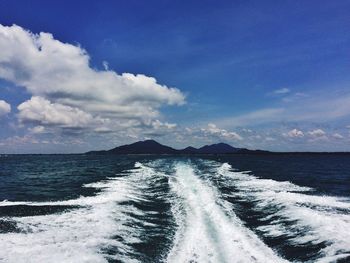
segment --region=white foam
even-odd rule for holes
[[[138,256],[132,245],[141,242],[144,234],[143,226],[157,227],[153,223],[138,219],[136,217],[158,212],[145,212],[123,201],[143,202],[161,193],[148,191],[165,175],[151,168],[136,162],[135,169],[123,177],[106,179],[102,181],[84,185],[101,190],[97,195],[88,197],[82,196],[76,199],[53,202],[14,202],[6,201],[0,202],[0,206],[25,205],[39,206],[46,205],[78,206],[78,208],[59,213],[48,215],[9,218],[17,223],[18,227],[23,229],[23,233],[10,233],[0,234],[0,262],[105,262],[109,259],[116,259],[125,262],[138,262]],[[196,174],[195,166],[188,163],[176,163],[176,174],[168,176],[172,194],[172,209],[177,225],[173,246],[166,258],[168,262],[258,262],[276,262],[285,261],[267,246],[235,216],[232,205],[222,199],[219,193],[210,181],[210,176]],[[216,176],[225,176],[226,181],[236,187],[239,191],[231,194],[255,203],[258,211],[272,211],[263,219],[270,219],[269,224],[261,225],[258,229],[266,236],[278,237],[287,235],[291,244],[301,244],[327,242],[327,247],[320,252],[318,262],[331,262],[347,256],[350,249],[349,237],[350,215],[341,211],[349,211],[350,205],[348,199],[329,196],[320,196],[312,195],[314,189],[296,185],[290,182],[279,182],[274,180],[257,178],[248,172],[233,172],[229,164],[210,163],[210,167],[217,167]],[[110,256],[106,251],[110,247],[115,253]],[[115,239],[112,235],[117,235],[122,238]]]
[[[140,169],[135,170],[125,177],[111,178],[105,181],[88,184],[84,186],[97,188],[103,190],[95,196],[83,197],[71,200],[52,202],[11,202],[5,201],[0,205],[16,205],[20,204],[29,205],[79,205],[79,208],[57,214],[12,218],[24,232],[18,233],[12,233],[0,234],[0,262],[12,262],[16,263],[27,262],[107,262],[107,258],[130,262],[138,262],[133,256],[135,253],[129,244],[141,242],[140,237],[140,230],[136,226],[132,227],[133,223],[141,223],[129,214],[143,215],[143,212],[129,205],[120,205],[122,201],[137,200],[142,199],[142,186],[144,182],[142,178],[146,178],[151,172],[150,168],[143,167],[140,163],[135,165]],[[109,248],[115,248],[115,255],[109,255],[104,251]],[[124,241],[118,241],[112,236],[116,234],[122,237]]]
[[[176,166],[176,176],[171,177],[170,184],[172,190],[176,196],[173,201],[173,211],[178,227],[174,241],[174,245],[167,258],[167,262],[276,262],[285,261],[278,256],[258,238],[255,234],[245,227],[239,219],[227,209],[225,209],[225,203],[219,197],[215,187],[208,182],[199,178],[189,164],[179,163]]]
[[[262,225],[258,229],[263,232],[265,236],[275,237],[282,236],[288,236],[291,244],[306,245],[311,242],[313,244],[318,244],[324,242],[327,246],[319,252],[319,262],[332,262],[334,258],[342,258],[350,255],[350,238],[349,234],[350,224],[350,203],[348,199],[339,197],[329,196],[322,196],[312,195],[313,189],[306,187],[296,185],[289,182],[280,182],[268,179],[260,179],[254,176],[231,171],[231,167],[227,164],[223,164],[218,170],[218,174],[231,178],[235,187],[240,191],[235,194],[250,201],[254,201],[257,210],[271,213],[263,219],[275,219],[267,225]]]

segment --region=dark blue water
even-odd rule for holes
[[[9,155],[0,157],[0,262],[289,262],[350,262],[350,155],[305,155],[233,155],[192,157],[176,156],[98,156],[76,155]]]

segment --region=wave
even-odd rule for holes
[[[1,206],[16,206],[20,205],[33,206],[78,206],[78,208],[70,210],[57,214],[6,218],[7,220],[15,223],[21,232],[0,234],[0,261],[9,262],[106,262],[110,260],[119,260],[123,262],[138,262],[138,252],[133,248],[134,244],[141,243],[144,228],[154,226],[148,219],[158,212],[142,210],[133,205],[143,202],[147,202],[147,185],[159,177],[154,170],[139,163],[135,163],[135,169],[124,177],[108,178],[104,181],[84,185],[84,187],[90,187],[102,190],[97,195],[70,200],[51,202],[15,202],[5,201],[1,202]]]
[[[253,232],[246,228],[238,218],[225,207],[226,204],[220,198],[214,186],[208,181],[202,179],[196,174],[192,165],[183,163],[178,163],[175,168],[176,172],[175,176],[171,177],[170,186],[176,197],[173,201],[173,211],[178,227],[175,237],[173,247],[168,256],[167,262],[231,262],[234,260],[236,262],[283,262],[284,260],[279,257],[256,236]]]
[[[349,236],[350,222],[350,203],[348,198],[329,196],[320,196],[314,194],[314,189],[307,187],[299,186],[289,182],[281,182],[269,179],[260,179],[246,172],[245,173],[234,171],[230,165],[226,163],[221,165],[217,169],[217,174],[231,179],[231,184],[238,190],[230,195],[247,200],[254,205],[254,209],[264,214],[257,229],[264,237],[285,238],[291,246],[312,246],[319,245],[319,248],[313,260],[319,262],[331,262],[350,257],[350,240]]]
[[[136,162],[134,168],[116,176],[82,186],[99,190],[95,196],[82,196],[76,199],[51,202],[16,202],[6,201],[0,202],[0,209],[14,208],[19,210],[25,207],[37,212],[18,215],[10,215],[1,218],[0,224],[7,224],[12,230],[6,233],[0,233],[0,262],[162,262],[287,262],[286,258],[290,260],[326,262],[333,262],[350,256],[350,243],[348,232],[350,228],[350,202],[346,198],[316,195],[314,189],[291,183],[259,178],[248,171],[242,172],[236,171],[228,164],[211,161],[195,160],[190,161],[166,159],[142,163]],[[274,238],[280,243],[288,243],[290,247],[308,247],[307,256],[301,259],[286,256],[281,250],[266,241]],[[241,200],[250,204],[243,212],[247,214],[252,210],[258,214],[257,224],[251,224],[241,217],[237,204]],[[311,253],[309,247],[316,247],[315,254]],[[49,206],[51,213],[44,213]]]

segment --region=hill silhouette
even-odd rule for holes
[[[86,154],[221,154],[244,153],[264,153],[268,151],[257,150],[257,151],[250,150],[243,148],[236,148],[228,144],[224,143],[219,143],[210,145],[206,145],[200,148],[196,148],[191,146],[179,150],[159,143],[154,140],[146,140],[144,141],[140,141],[130,144],[119,146],[109,150],[97,151],[91,151]]]

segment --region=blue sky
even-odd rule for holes
[[[107,148],[141,139],[152,138],[175,147],[191,144],[195,146],[221,141],[237,146],[282,151],[350,151],[350,30],[350,1],[107,1],[58,1],[54,3],[46,1],[13,1],[1,0],[0,5],[0,48],[0,152],[19,153],[81,152],[86,150]]]

